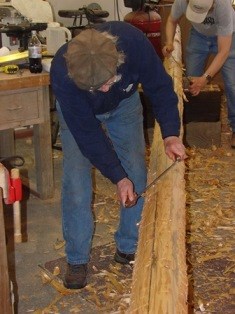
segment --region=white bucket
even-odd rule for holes
[[[71,34],[70,30],[65,27],[60,26],[60,24],[56,22],[50,22],[52,23],[48,23],[48,26],[46,30],[46,36],[47,54],[50,55],[55,55],[55,54],[60,47],[65,43],[71,39]]]

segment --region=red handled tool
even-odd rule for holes
[[[157,177],[143,190],[139,193],[140,194],[135,193],[135,198],[131,201],[128,199],[125,203],[125,207],[128,208],[129,208],[135,205],[138,199],[145,194],[147,190],[148,190],[157,182],[172,168],[179,162],[182,160],[180,157],[177,157],[175,161],[167,168]]]

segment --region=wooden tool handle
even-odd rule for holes
[[[135,205],[137,201],[138,197],[137,193],[134,193],[134,199],[131,201],[128,197],[125,203],[125,207],[128,208],[129,208]]]
[[[21,224],[21,214],[20,201],[15,201],[13,204],[14,225],[14,239],[15,243],[21,243],[22,241]],[[14,168],[12,169],[11,170],[11,177],[12,179],[16,179],[20,177],[19,173],[19,169],[15,168]]]

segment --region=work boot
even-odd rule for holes
[[[82,264],[72,265],[68,263],[67,265],[67,269],[64,280],[64,286],[69,289],[79,289],[84,288],[87,284],[87,264]]]
[[[114,256],[114,260],[119,263],[124,264],[133,264],[135,258],[135,254],[134,253],[130,254],[123,253],[121,252],[117,249],[115,254]]]
[[[235,133],[232,133],[231,143],[231,147],[235,149]]]

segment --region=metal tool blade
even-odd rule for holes
[[[136,194],[136,196],[134,200],[133,201],[127,200],[124,206],[128,208],[134,206],[139,198],[144,194],[165,175],[171,169],[179,162],[183,159],[179,158],[181,157],[177,157],[175,161],[167,168],[158,176],[146,187],[138,194]]]
[[[182,160],[179,158],[178,158],[167,168],[157,177],[143,190],[138,194],[140,198],[147,190],[148,190],[157,182],[172,168],[179,162]]]

